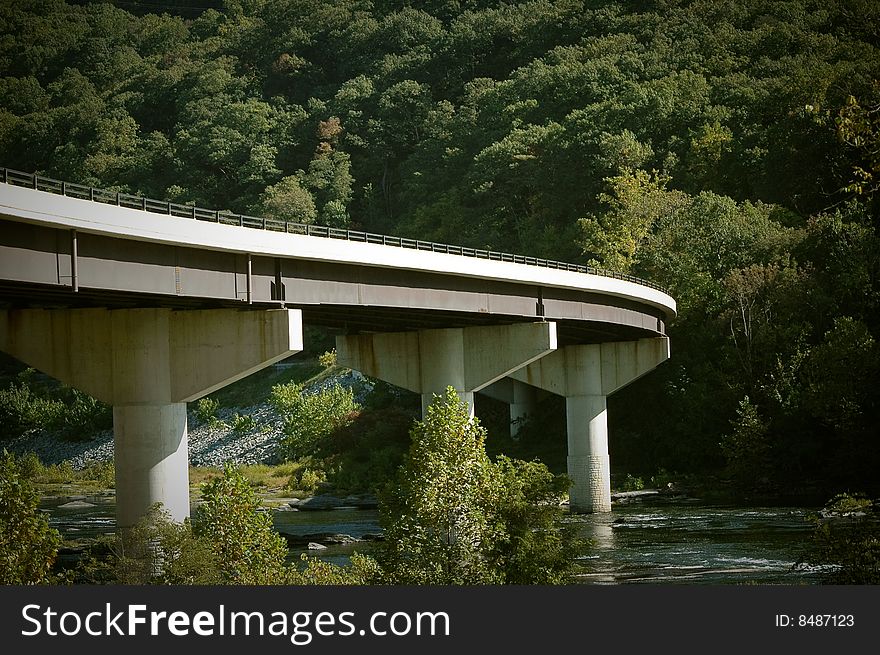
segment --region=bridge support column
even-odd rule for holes
[[[337,356],[340,364],[422,395],[423,415],[435,395],[442,395],[447,386],[452,386],[473,413],[473,394],[518,369],[556,349],[556,323],[542,322],[495,326],[488,326],[343,336],[337,337]]]
[[[576,513],[606,512],[611,510],[610,485],[610,459],[609,455],[606,401],[607,396],[652,370],[669,357],[668,337],[658,337],[629,342],[618,342],[564,347],[512,374],[514,379],[566,397],[568,445],[568,473],[572,480],[570,492],[570,510]]]
[[[190,516],[189,495],[186,402],[192,401],[302,349],[301,313],[297,310],[236,311],[231,309],[179,311],[167,309],[94,309],[40,310],[27,309],[0,311],[0,349],[44,372],[113,406],[118,527],[132,526],[157,502],[178,522]]]
[[[516,438],[520,430],[525,417],[533,413],[537,402],[538,389],[520,381],[509,378],[504,378],[481,390],[482,394],[505,403],[509,405],[510,429],[510,436]]]

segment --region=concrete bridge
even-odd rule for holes
[[[302,350],[302,322],[336,328],[338,360],[344,365],[422,395],[423,408],[451,385],[473,411],[473,393],[483,393],[509,403],[512,421],[529,412],[538,389],[566,398],[571,509],[579,513],[611,510],[606,397],[669,358],[665,324],[675,313],[675,301],[660,288],[636,278],[548,260],[338,229],[281,222],[141,198],[0,168],[0,350],[113,406],[118,525],[131,526],[157,501],[178,521],[189,515],[186,403]]]

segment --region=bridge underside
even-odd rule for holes
[[[348,334],[371,332],[397,332],[441,328],[453,328],[533,322],[542,317],[515,315],[490,315],[468,312],[416,308],[406,309],[357,305],[305,305],[289,302],[253,302],[253,309],[293,308],[302,310],[303,324],[329,328],[333,331]],[[80,288],[74,295],[68,287],[20,283],[11,285],[0,282],[0,309],[35,308],[85,308],[96,307],[112,309],[158,308],[181,309],[248,309],[241,301],[206,298],[171,296],[156,294],[109,292],[105,290]],[[629,326],[613,325],[599,321],[557,320],[559,345],[599,343],[613,341],[630,341],[657,335],[657,331],[650,331]]]
[[[626,341],[665,335],[663,312],[647,305],[594,293],[509,282],[408,271],[378,267],[214,251],[103,236],[12,221],[0,223],[0,308],[50,307],[63,308],[103,307],[110,308],[295,308],[302,310],[304,323],[329,327],[349,334],[508,324],[548,319],[557,322],[560,345]]]

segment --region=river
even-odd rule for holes
[[[811,526],[807,518],[810,508],[760,506],[750,507],[708,504],[695,499],[649,500],[615,504],[612,513],[569,517],[589,544],[579,560],[583,570],[578,580],[587,584],[621,584],[644,583],[680,584],[820,584],[820,569],[806,567],[792,569],[809,544]],[[356,538],[380,531],[376,510],[340,509],[314,512],[273,512],[276,529],[287,534],[343,533]],[[79,499],[93,507],[63,507],[71,498],[43,500],[42,507],[50,514],[50,523],[69,538],[84,538],[112,532],[115,526],[113,496],[90,496]],[[297,558],[302,551],[342,565],[353,551],[368,553],[374,545],[370,541],[347,545],[329,545],[325,550],[291,549],[291,558]]]

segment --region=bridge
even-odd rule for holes
[[[157,501],[178,521],[189,515],[186,403],[302,350],[303,323],[335,328],[339,363],[422,395],[423,408],[451,385],[473,413],[474,392],[508,402],[512,422],[531,411],[537,389],[565,396],[571,509],[579,513],[611,510],[606,397],[669,358],[666,322],[676,314],[675,301],[659,286],[630,276],[538,258],[236,214],[97,189],[0,168],[0,350],[113,406],[118,525],[131,526]]]

